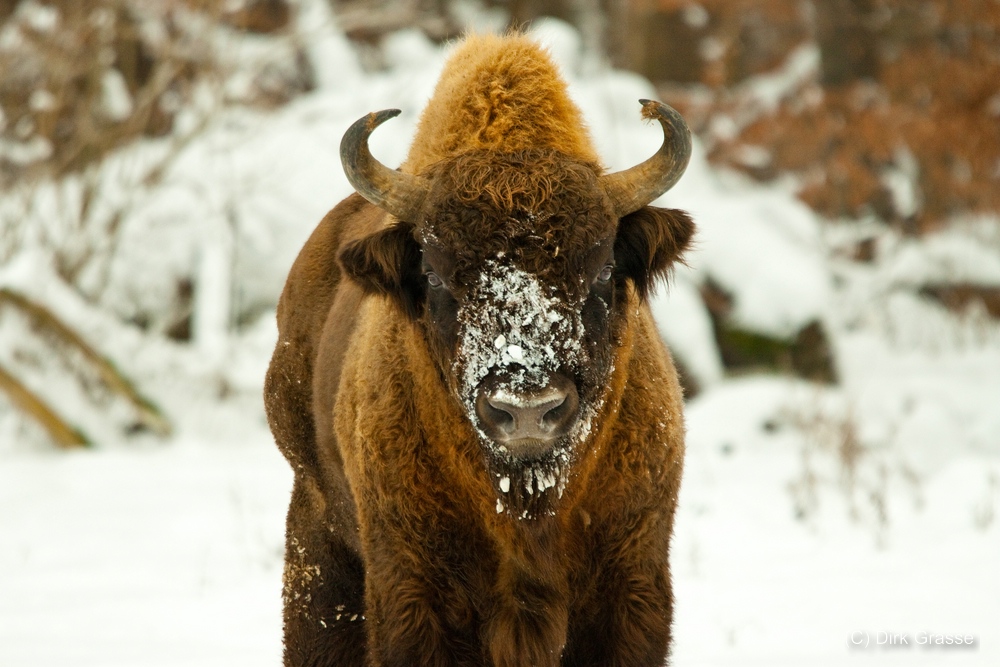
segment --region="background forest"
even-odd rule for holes
[[[1000,0],[385,0],[0,0],[0,665],[198,665],[279,663],[283,520],[292,476],[267,431],[261,398],[263,376],[276,336],[273,311],[288,268],[321,215],[351,191],[336,154],[346,126],[369,111],[395,107],[404,112],[372,137],[373,152],[388,165],[399,164],[452,42],[464,32],[523,27],[547,45],[565,74],[609,170],[635,165],[659,146],[659,130],[640,122],[638,98],[660,98],[681,110],[697,135],[689,173],[659,203],[691,211],[699,227],[695,250],[652,301],[658,325],[677,360],[687,392],[688,459],[673,552],[676,600],[674,665],[998,664],[1000,653],[1000,257]],[[972,648],[878,645],[879,633],[974,635]]]

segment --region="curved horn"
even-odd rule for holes
[[[402,173],[388,168],[373,157],[368,146],[368,138],[379,125],[401,113],[397,108],[370,113],[356,121],[346,132],[341,142],[340,153],[342,163],[349,182],[365,199],[402,220],[415,223],[428,189],[428,183],[422,178]]]
[[[617,216],[621,217],[637,210],[648,204],[674,186],[686,169],[691,153],[691,135],[686,123],[678,112],[668,105],[655,101],[641,99],[643,117],[658,120],[663,128],[664,140],[656,154],[640,164],[625,170],[602,176],[599,181],[610,200]]]

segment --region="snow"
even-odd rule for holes
[[[544,285],[534,276],[516,267],[490,260],[485,263],[479,282],[471,288],[458,311],[459,343],[453,369],[461,381],[459,392],[470,415],[475,415],[476,388],[490,372],[511,366],[515,368],[497,389],[511,395],[544,388],[551,373],[558,371],[562,363],[577,367],[588,362],[586,353],[579,343],[584,334],[581,312],[582,302],[567,304],[555,295],[554,287]]]
[[[815,75],[819,70],[821,62],[820,50],[817,44],[807,42],[792,51],[783,67],[773,74],[765,74],[756,76],[747,84],[750,88],[751,97],[755,104],[768,111],[774,111],[785,97],[806,82],[815,80]]]
[[[553,60],[565,76],[578,76],[583,65],[584,52],[581,36],[575,29],[564,22],[559,20],[544,17],[532,24],[531,33],[535,40],[548,50]]]
[[[32,91],[29,100],[29,108],[33,111],[48,111],[53,109],[58,105],[55,97],[50,91],[40,88]]]
[[[0,555],[0,664],[13,666],[57,665],[157,665],[280,664],[280,598],[283,551],[282,526],[291,474],[278,452],[262,433],[252,440],[222,444],[189,436],[162,448],[7,456],[0,467],[0,512],[3,537]]]
[[[105,70],[101,80],[101,84],[104,112],[109,120],[115,122],[122,122],[130,116],[133,110],[133,102],[123,75],[118,69],[112,67]]]
[[[882,179],[890,194],[896,211],[902,218],[910,218],[916,216],[920,211],[922,204],[919,193],[919,165],[915,157],[907,148],[899,148],[896,152],[894,164],[884,172]]]
[[[969,220],[966,225],[934,233],[919,243],[913,240],[889,239],[892,247],[886,249],[888,255],[884,271],[886,280],[899,286],[917,286],[936,282],[951,283],[964,282],[987,285],[1000,283],[1000,255],[997,251],[1000,235],[994,220]]]
[[[223,219],[207,220],[202,232],[203,236],[200,246],[200,256],[197,262],[196,282],[198,286],[192,316],[193,340],[208,356],[216,356],[222,352],[230,320],[231,312],[233,249],[232,231]]]
[[[722,288],[736,297],[731,317],[735,323],[752,330],[787,339],[809,322],[825,316],[824,308],[830,299],[830,273],[826,264],[819,220],[803,203],[796,200],[779,185],[758,186],[726,173],[718,174],[708,165],[703,145],[695,139],[690,166],[678,185],[661,199],[661,204],[687,210],[697,222],[693,251],[687,255],[694,280],[701,282],[708,275]],[[667,321],[663,325],[669,338],[671,324]]]
[[[337,29],[331,6],[323,0],[300,0],[298,10],[295,14],[298,32],[305,37],[310,64],[313,69],[317,87],[321,89],[335,89],[339,87],[355,85],[361,81],[363,74],[359,63],[346,37]]]
[[[10,140],[5,138],[0,140],[0,157],[14,164],[21,165],[26,165],[46,159],[51,156],[53,149],[51,142],[44,138],[36,135],[25,141]]]
[[[814,517],[795,520],[787,486],[803,474],[795,451],[804,447],[793,432],[770,435],[761,428],[782,401],[793,410],[808,409],[810,389],[789,387],[785,381],[750,379],[726,384],[688,406],[688,454],[672,560],[677,594],[675,664],[752,665],[850,665],[866,659],[879,664],[989,665],[1000,656],[993,639],[1000,606],[1000,577],[995,566],[1000,547],[997,525],[976,518],[1000,501],[997,459],[951,451],[946,462],[921,478],[915,488],[904,480],[887,453],[869,453],[860,466],[886,465],[890,471],[882,488],[889,518],[884,527],[864,512],[854,521],[836,476],[820,474],[816,484],[820,502]],[[877,632],[907,632],[912,639],[921,631],[974,634],[980,641],[977,651],[930,652],[915,646],[890,652],[876,643]],[[867,650],[851,649],[848,641],[853,632],[868,632],[873,645]],[[837,468],[832,454],[816,452],[832,473]],[[730,416],[728,423],[718,420],[720,412]],[[896,448],[892,455],[906,454],[904,448]]]
[[[391,166],[402,161],[422,103],[431,92],[445,54],[410,31],[390,40],[385,73],[365,73],[328,16],[299,20],[319,89],[271,112],[215,108],[208,93],[204,129],[185,142],[146,140],[116,152],[97,176],[89,228],[71,215],[87,184],[74,179],[0,197],[1,228],[17,233],[0,241],[0,285],[17,289],[59,313],[174,420],[174,436],[129,435],[129,408],[94,390],[83,372],[7,307],[0,311],[0,360],[95,439],[92,451],[58,452],[0,396],[0,666],[274,665],[280,661],[283,531],[292,475],[268,433],[260,397],[262,378],[276,338],[273,305],[295,253],[325,211],[351,191],[336,158],[340,137],[349,124],[370,110],[399,107],[405,112],[373,134],[373,152]],[[863,221],[824,224],[781,185],[761,186],[710,167],[698,141],[688,174],[658,204],[689,210],[700,228],[689,261],[651,303],[662,334],[707,389],[687,406],[688,451],[671,556],[676,598],[674,665],[1000,665],[1000,409],[1000,325],[979,312],[954,315],[914,294],[913,287],[940,280],[1000,283],[1000,238],[996,218],[980,218],[923,240],[903,239]],[[725,378],[697,290],[707,275],[733,294],[739,322],[782,336],[816,317],[828,325],[843,383],[826,389],[780,377]],[[584,68],[578,38],[558,23],[546,28],[607,167],[619,170],[646,158],[660,144],[660,130],[640,123],[638,98],[656,96],[649,84],[633,74]],[[79,293],[54,270],[53,239],[76,245],[118,213],[122,234],[84,269]],[[488,332],[475,352],[495,363],[518,357],[542,370],[549,340],[513,328]],[[163,337],[179,278],[197,275],[193,345]],[[880,632],[974,634],[974,649],[879,646]],[[542,286],[517,283],[524,317],[561,332]],[[879,256],[868,266],[843,259],[851,237],[877,232]],[[758,97],[772,101],[812,64],[806,49]],[[58,15],[36,3],[21,3],[20,10],[51,24]],[[560,483],[552,472],[527,477],[540,489]],[[205,119],[196,108],[179,124],[194,129]],[[310,13],[328,12],[322,0],[301,0]],[[145,331],[128,322],[142,313],[152,322]],[[851,640],[865,636],[870,647],[852,649]]]
[[[19,4],[16,9],[17,17],[23,21],[33,29],[39,32],[49,32],[55,29],[58,23],[59,17],[59,12],[57,8],[44,5],[32,0],[28,0]]]

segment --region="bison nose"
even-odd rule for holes
[[[548,450],[556,439],[567,434],[577,419],[578,395],[574,385],[568,379],[557,378],[541,391],[519,393],[506,389],[480,392],[476,405],[476,412],[488,435],[507,446],[513,455],[528,457],[539,455]]]

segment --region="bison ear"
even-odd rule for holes
[[[614,255],[619,274],[632,279],[636,290],[641,299],[645,299],[657,280],[665,278],[671,266],[689,246],[695,227],[691,218],[685,211],[647,206],[620,219],[614,248]]]
[[[422,255],[421,247],[413,236],[413,226],[406,223],[398,223],[376,233],[347,244],[340,253],[339,260],[345,274],[361,286],[367,293],[387,295],[393,298],[409,316],[415,319],[420,316],[424,294],[424,285],[420,271]]]

